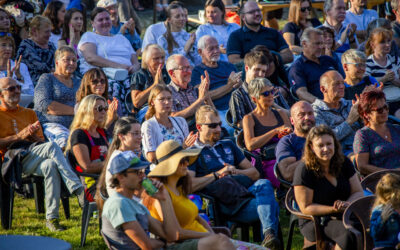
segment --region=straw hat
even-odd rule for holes
[[[175,173],[178,167],[180,160],[186,157],[189,157],[189,164],[193,164],[196,160],[201,150],[200,148],[194,149],[185,149],[177,142],[172,140],[168,140],[161,143],[158,147],[156,151],[156,156],[158,164],[156,166],[148,175],[149,177],[156,176],[167,176],[171,175]]]

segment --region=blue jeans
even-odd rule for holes
[[[279,205],[275,199],[274,190],[270,181],[266,179],[260,179],[253,184],[248,190],[256,197],[247,204],[233,217],[234,221],[242,222],[244,223],[253,222],[259,220],[261,221],[262,228],[262,232],[265,233],[267,229],[273,229],[276,234],[278,233],[279,217]]]

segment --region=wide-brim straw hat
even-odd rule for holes
[[[191,149],[185,149],[177,142],[172,140],[168,140],[161,143],[158,147],[156,151],[157,164],[154,168],[148,175],[150,177],[154,177],[169,176],[175,173],[179,165],[179,163],[183,158],[188,157],[189,159],[189,165],[194,163],[201,151],[201,148]]]

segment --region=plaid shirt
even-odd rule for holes
[[[233,124],[237,124],[242,121],[243,117],[247,114],[254,110],[257,107],[251,99],[248,93],[248,86],[246,82],[243,82],[242,86],[237,89],[232,93],[231,98],[229,104],[230,111],[232,116],[232,120]]]
[[[173,104],[172,107],[172,112],[178,112],[187,108],[188,107],[198,99],[198,95],[196,89],[194,89],[189,83],[186,90],[179,87],[174,83],[173,84],[172,80],[168,86],[172,93]]]

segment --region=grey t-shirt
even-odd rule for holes
[[[126,197],[116,192],[109,197],[106,201],[103,208],[102,217],[103,221],[102,230],[103,233],[107,238],[113,248],[118,249],[140,249],[125,233],[122,228],[122,224],[133,221],[137,221],[141,226],[147,234],[149,227],[149,223],[148,219],[149,213],[148,209],[141,204],[137,201]]]

